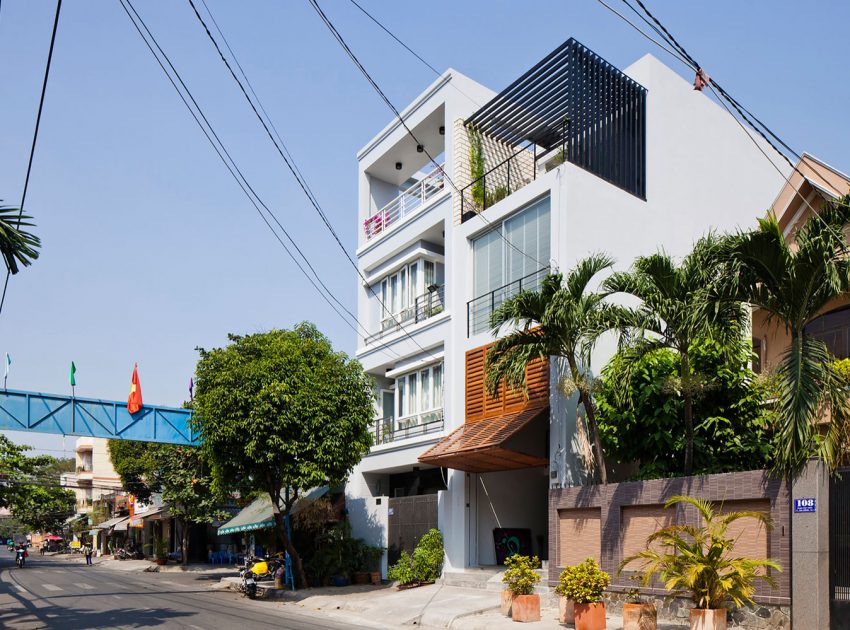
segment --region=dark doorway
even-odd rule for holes
[[[850,630],[850,469],[844,469],[830,479],[830,520],[829,524],[830,608],[831,630]]]

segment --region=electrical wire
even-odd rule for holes
[[[223,37],[226,46],[245,79],[244,84],[232,67],[199,11],[193,0],[188,0],[195,15],[225,66],[241,91],[264,130],[294,178],[341,250],[360,278],[364,286],[379,302],[384,312],[389,313],[395,324],[421,351],[432,358],[436,358],[434,354],[427,350],[411,335],[402,322],[387,306],[367,280],[343,244],[340,237],[327,216],[288,149],[249,82],[246,75],[233,50]],[[217,30],[222,33],[210,11],[208,6],[204,4]],[[244,85],[247,84],[257,103],[255,106]],[[258,105],[269,120],[268,125],[258,109]],[[270,126],[275,129],[275,134],[271,133]],[[396,358],[400,357],[394,350]]]
[[[422,146],[425,154],[437,168],[441,168],[434,158],[417,138],[401,115],[399,111],[362,64],[331,21],[319,5],[317,0],[308,0],[309,3],[354,64],[395,116],[407,133],[416,143],[417,147]],[[502,233],[501,229],[497,228],[497,233],[508,246],[535,263],[541,268],[547,267],[549,263],[544,263],[515,245]],[[462,191],[458,188],[447,173],[443,172],[445,179],[457,193],[463,195]],[[491,225],[491,221],[486,218],[482,213],[476,213],[487,225]]]
[[[36,120],[22,195],[17,221],[17,226],[19,229],[23,214],[32,168],[38,137],[48,81],[54,49],[61,9],[62,0],[57,0],[56,10],[46,64]],[[11,273],[11,269],[7,267],[7,272],[0,301],[0,314],[2,310],[4,304]]]
[[[176,91],[214,150],[248,199],[281,246],[320,295],[348,326],[358,334],[360,333],[330,300],[329,296],[365,331],[354,314],[343,305],[323,282],[300,248],[250,184],[230,154],[170,59],[129,0],[119,0],[124,11]],[[283,241],[264,213],[263,208],[275,222],[315,276],[315,281]],[[173,78],[145,35],[146,33],[174,74]],[[174,78],[179,82],[186,94],[178,86]],[[190,105],[187,96],[195,108]],[[137,25],[134,15],[138,21]]]

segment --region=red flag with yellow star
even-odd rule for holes
[[[132,415],[136,413],[143,407],[141,388],[137,369],[137,365],[136,363],[132,374],[131,385],[127,406],[128,410]]]

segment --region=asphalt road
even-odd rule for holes
[[[340,630],[353,625],[294,611],[278,602],[251,601],[234,592],[211,591],[209,585],[222,576],[191,573],[150,573],[118,571],[95,565],[90,567],[63,559],[31,554],[24,569],[14,566],[14,555],[4,548],[0,552],[0,628],[23,630],[43,628],[81,629],[100,628],[166,628],[255,630],[261,628]]]

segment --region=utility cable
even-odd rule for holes
[[[130,0],[119,0],[123,9],[150,51],[213,148],[238,185],[257,211],[263,221],[299,269],[316,289],[319,294],[355,333],[360,334],[351,323],[329,299],[328,295],[340,304],[341,308],[356,322],[357,318],[337,300],[334,294],[324,284],[304,254],[249,183],[229,153],[176,69],[130,1]],[[287,238],[316,276],[315,281],[282,240],[263,212],[261,206],[273,218]],[[172,70],[188,96],[197,109],[197,113],[193,109],[135,20],[134,15],[142,26]],[[124,5],[125,1],[133,13]],[[318,286],[323,285],[325,292]]]
[[[417,146],[422,146],[425,154],[437,168],[441,168],[434,158],[417,138],[395,106],[372,77],[357,57],[328,17],[321,8],[316,0],[308,0],[310,4],[336,40],[361,73],[392,112],[411,138],[416,142]],[[506,238],[499,227],[496,232],[509,246],[522,255],[536,263],[542,268],[548,266],[548,262],[545,264],[526,252],[520,249]],[[447,173],[443,172],[445,179],[458,194],[463,195],[462,191],[458,188]],[[488,226],[492,223],[481,213],[476,213]]]
[[[249,95],[244,85],[227,59],[193,1],[189,0],[191,8],[230,74],[239,87],[243,95],[248,102],[252,110],[289,170],[333,237],[339,247],[360,278],[364,286],[378,300],[384,312],[389,313],[395,324],[422,352],[435,359],[435,355],[427,350],[411,335],[397,315],[391,311],[368,282],[355,261],[348,252],[306,181],[300,170],[279,135],[276,139],[269,128],[270,120],[268,125]],[[244,76],[244,71],[235,56],[228,44],[228,49]],[[265,112],[261,103],[252,89],[260,107]]]
[[[48,81],[54,49],[61,8],[62,0],[57,0],[56,10],[46,64],[36,120],[25,179],[19,211],[17,219],[17,227],[19,228],[23,214],[32,168],[43,109]],[[0,314],[2,312],[11,273],[11,269],[7,268],[7,272],[0,301]]]

